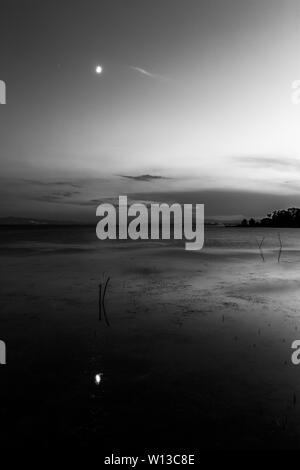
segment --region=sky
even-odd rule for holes
[[[7,103],[0,106],[0,123],[1,217],[13,216],[66,220],[93,220],[98,203],[126,194],[131,200],[204,203],[207,217],[224,219],[265,215],[268,211],[300,204],[300,107],[291,102],[292,82],[300,78],[300,6],[297,0],[113,0],[58,1],[2,0],[0,22],[0,79],[7,83]],[[102,74],[95,73],[97,65],[102,65]]]

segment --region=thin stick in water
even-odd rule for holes
[[[278,254],[278,263],[280,263],[280,261],[282,250],[282,242],[281,237],[279,232],[278,234],[278,238],[280,246]]]
[[[101,321],[102,304],[102,285],[100,282],[99,287],[99,299],[98,303],[99,311],[99,320]]]
[[[265,237],[263,237],[260,243],[259,243],[257,239],[256,240],[259,250],[260,254],[261,257],[263,262],[265,261],[264,255],[263,252],[262,247]]]
[[[110,280],[110,277],[108,277],[105,284],[104,289],[102,301],[104,305],[105,300],[105,296],[107,287]]]

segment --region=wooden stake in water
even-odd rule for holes
[[[263,262],[265,261],[264,255],[263,253],[262,246],[265,238],[264,236],[259,244],[258,240],[256,240],[259,250],[260,254],[261,257]]]
[[[282,250],[282,243],[280,233],[278,233],[278,238],[280,246],[278,254],[278,263],[280,263],[280,261]]]

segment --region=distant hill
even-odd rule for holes
[[[32,218],[11,217],[2,217],[0,220],[0,226],[37,226],[72,226],[76,225],[79,226],[86,225],[90,225],[87,223],[81,223],[73,221],[68,221],[46,220]]]
[[[33,218],[11,217],[0,217],[0,226],[13,227],[21,226],[24,227],[63,226],[94,226],[96,222],[61,221],[55,220],[39,219]],[[234,219],[230,219],[220,220],[212,218],[205,219],[205,226],[220,226],[220,227],[236,225],[237,221]],[[172,220],[170,225],[173,226]],[[116,225],[118,226],[118,221]]]

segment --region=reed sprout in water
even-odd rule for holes
[[[110,281],[110,277],[105,274],[107,273],[104,273],[102,277],[102,282],[99,283],[99,295],[98,299],[99,313],[99,319],[101,322],[102,316],[102,311],[103,309],[103,313],[104,319],[107,325],[110,326],[108,318],[106,314],[105,303],[105,298],[107,291],[108,285]]]
[[[280,261],[282,250],[282,246],[283,248],[281,237],[279,232],[278,234],[279,246],[278,259],[278,263],[280,263]]]
[[[259,249],[259,252],[263,262],[265,261],[265,260],[262,248],[263,243],[265,239],[265,237],[263,237],[260,243],[257,239],[256,241]]]

